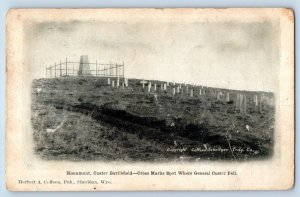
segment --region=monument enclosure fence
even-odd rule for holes
[[[108,63],[99,63],[98,61],[85,63],[86,62],[79,62],[69,61],[66,57],[65,61],[61,61],[58,63],[54,63],[54,65],[47,66],[46,69],[46,78],[64,77],[75,76],[87,76],[106,77],[124,77],[124,62],[121,63],[123,64],[110,62]],[[89,71],[90,72],[80,73],[80,64],[86,65],[88,67]]]

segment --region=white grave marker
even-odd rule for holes
[[[229,102],[230,100],[230,96],[229,92],[227,92],[226,101]]]
[[[239,93],[237,93],[236,104],[236,110],[238,110],[238,106],[240,101],[239,102],[240,96],[239,98]]]
[[[126,78],[124,78],[125,87],[128,87],[128,79]]]
[[[142,83],[143,88],[144,90],[145,85],[147,82],[148,81],[143,80],[139,82]]]
[[[247,97],[248,96],[244,95],[244,113],[247,113]]]
[[[258,105],[258,96],[256,95],[254,95],[254,99],[255,107],[259,106]]]

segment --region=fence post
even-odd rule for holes
[[[247,97],[248,96],[244,95],[244,113],[247,114]]]
[[[67,66],[67,56],[66,59],[66,77],[68,75]]]
[[[47,72],[48,68],[46,66],[46,79],[47,77]]]
[[[96,62],[96,78],[98,76],[98,72],[97,59]]]
[[[236,104],[236,111],[238,111],[239,97],[239,93],[237,93]]]
[[[123,63],[123,67],[122,65],[123,71],[123,79],[124,77],[124,60]]]
[[[112,71],[111,64],[111,60],[109,63],[109,71],[111,77],[112,75]]]
[[[57,66],[55,62],[55,78],[56,76],[56,66]]]
[[[60,59],[60,78],[62,75],[61,62],[61,61]]]

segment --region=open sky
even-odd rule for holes
[[[66,57],[71,61],[79,61],[81,55],[88,55],[91,62],[97,61],[102,63],[115,62],[125,62],[125,76],[134,78],[153,79],[192,83],[230,89],[273,91],[277,90],[277,69],[279,65],[279,23],[274,20],[270,21],[244,22],[238,19],[224,22],[216,21],[202,21],[193,20],[189,21],[159,20],[148,21],[138,20],[130,21],[124,20],[106,21],[101,19],[86,21],[75,20],[63,22],[48,21],[44,22],[31,22],[24,28],[26,47],[26,55],[25,62],[32,65],[32,70],[29,70],[35,78],[45,77],[45,67],[65,59]]]

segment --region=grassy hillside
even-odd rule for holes
[[[160,85],[167,82],[151,81],[152,85],[157,84],[157,91],[148,92],[146,85],[144,89],[139,79],[129,79],[129,86],[123,89],[122,85],[118,88],[113,88],[107,84],[107,78],[87,77],[83,78],[77,77],[68,77],[64,78],[39,79],[32,82],[32,123],[34,131],[35,150],[37,154],[46,159],[93,160],[157,161],[184,160],[196,161],[209,159],[214,160],[242,160],[266,158],[272,155],[274,126],[274,107],[265,106],[260,114],[254,107],[253,97],[256,92],[239,92],[247,95],[247,114],[236,111],[236,95],[238,91],[230,90],[230,101],[226,103],[224,95],[218,100],[215,93],[216,89],[206,87],[206,95],[200,95],[198,86],[186,85],[191,89],[195,89],[193,98],[185,92],[173,95],[173,88],[179,85],[170,84],[166,91],[162,91]],[[49,132],[49,129],[57,128],[55,132]],[[226,90],[220,90],[225,94]]]

